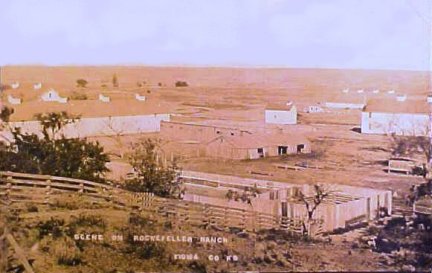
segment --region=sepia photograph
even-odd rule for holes
[[[0,273],[272,273],[295,272],[432,272],[432,0],[134,0],[0,0],[1,43],[0,48]]]

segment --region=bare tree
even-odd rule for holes
[[[324,187],[323,185],[315,184],[313,187],[314,191],[313,195],[308,195],[304,194],[301,190],[299,193],[299,197],[300,199],[304,204],[306,208],[308,217],[308,220],[312,220],[315,212],[322,202],[330,196],[332,192],[329,188]]]
[[[114,122],[112,117],[109,117],[108,121],[105,123],[108,128],[111,131],[108,133],[103,132],[104,135],[112,139],[116,144],[117,148],[118,148],[120,153],[119,155],[122,159],[124,156],[124,151],[123,153],[125,146],[123,141],[123,137],[125,134],[125,129],[124,131],[125,125],[124,127],[124,121],[121,125],[123,126],[115,126]]]
[[[333,191],[330,187],[327,187],[323,185],[315,184],[313,186],[313,194],[306,194],[301,191],[299,193],[299,199],[304,203],[307,213],[307,217],[302,223],[303,229],[303,233],[311,237],[311,225],[316,224],[318,219],[315,219],[314,215],[319,206],[327,199],[332,195]]]

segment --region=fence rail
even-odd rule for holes
[[[13,202],[51,203],[53,196],[60,193],[69,193],[86,195],[91,197],[97,201],[104,201],[130,208],[136,208],[142,210],[146,210],[165,217],[178,224],[189,224],[201,226],[214,226],[223,229],[232,227],[239,228],[250,231],[255,231],[263,229],[281,229],[296,233],[303,233],[303,222],[299,219],[292,219],[268,213],[264,213],[246,209],[233,208],[226,206],[214,205],[182,200],[162,198],[155,196],[151,193],[134,193],[108,185],[84,180],[44,175],[38,175],[9,172],[0,172],[0,197]]]

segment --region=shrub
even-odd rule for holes
[[[114,74],[112,78],[112,81],[113,87],[119,87],[118,78],[116,74]]]
[[[9,107],[5,107],[1,108],[0,106],[0,120],[4,121],[5,122],[9,122],[10,118],[10,116],[14,113],[14,109]]]
[[[104,229],[106,228],[106,223],[104,219],[103,220],[101,216],[89,215],[87,215],[81,214],[77,217],[72,216],[72,219],[69,225],[71,226],[86,227],[98,227]]]
[[[43,222],[39,222],[36,226],[38,230],[40,239],[48,235],[52,235],[54,239],[55,238],[58,238],[62,236],[65,222],[64,220],[60,219],[51,218],[50,220]]]
[[[175,86],[178,87],[187,87],[188,85],[189,84],[185,81],[176,81]]]
[[[68,237],[62,237],[62,238],[53,242],[50,248],[50,252],[56,260],[59,265],[75,266],[81,264],[82,262],[81,252],[72,239]]]
[[[80,87],[85,88],[88,83],[85,79],[78,79],[76,82],[78,87]]]
[[[192,262],[188,264],[188,268],[192,271],[189,272],[200,273],[207,273],[207,269],[205,264],[201,262],[195,261]]]
[[[87,95],[83,93],[73,92],[69,98],[72,100],[87,100],[88,98],[88,96]]]
[[[134,213],[131,213],[129,217],[129,224],[138,226],[143,227],[152,225],[152,222],[147,218],[146,218]]]
[[[38,207],[36,205],[32,204],[27,204],[26,206],[27,212],[38,212]]]
[[[156,259],[160,260],[165,259],[165,258],[170,255],[166,255],[167,251],[165,245],[159,242],[152,242],[138,243],[133,241],[133,237],[132,233],[129,233],[126,237],[126,248],[123,252],[129,253],[133,253],[139,257],[141,259],[145,260],[152,259]]]

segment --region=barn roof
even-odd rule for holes
[[[249,130],[244,129],[242,128],[226,125],[207,124],[203,122],[199,123],[195,122],[188,122],[190,121],[182,122],[175,121],[169,120],[171,121],[161,121],[161,124],[168,124],[166,125],[173,124],[189,126],[203,127],[217,129],[225,129],[240,132],[244,132],[249,133]]]
[[[134,99],[120,99],[118,100],[113,100],[109,103],[105,103],[98,100],[72,100],[64,104],[47,102],[33,101],[13,106],[15,112],[11,117],[11,121],[33,120],[35,114],[41,113],[65,111],[74,115],[79,115],[83,118],[90,117],[126,116],[143,115],[169,113],[171,112],[169,105],[161,103],[157,104],[138,101]]]
[[[403,101],[391,100],[378,99],[374,100],[369,100],[363,110],[365,112],[369,112],[392,113],[402,113],[423,114],[429,114],[431,109],[426,100],[409,100]]]
[[[359,94],[355,93],[356,94],[332,94],[332,96],[327,97],[325,101],[329,103],[340,103],[359,104],[363,104],[365,100],[365,98],[363,94]]]
[[[223,139],[230,143],[233,147],[241,149],[255,149],[264,147],[275,146],[291,145],[304,144],[309,143],[308,139],[302,135],[294,134],[270,134],[257,133],[253,134],[249,134],[240,136],[220,136],[216,138],[209,142],[210,143],[218,139]]]
[[[265,109],[268,110],[273,110],[286,111],[290,111],[294,105],[293,103],[289,104],[290,105],[285,104],[281,104],[271,103],[272,104],[268,104]]]

